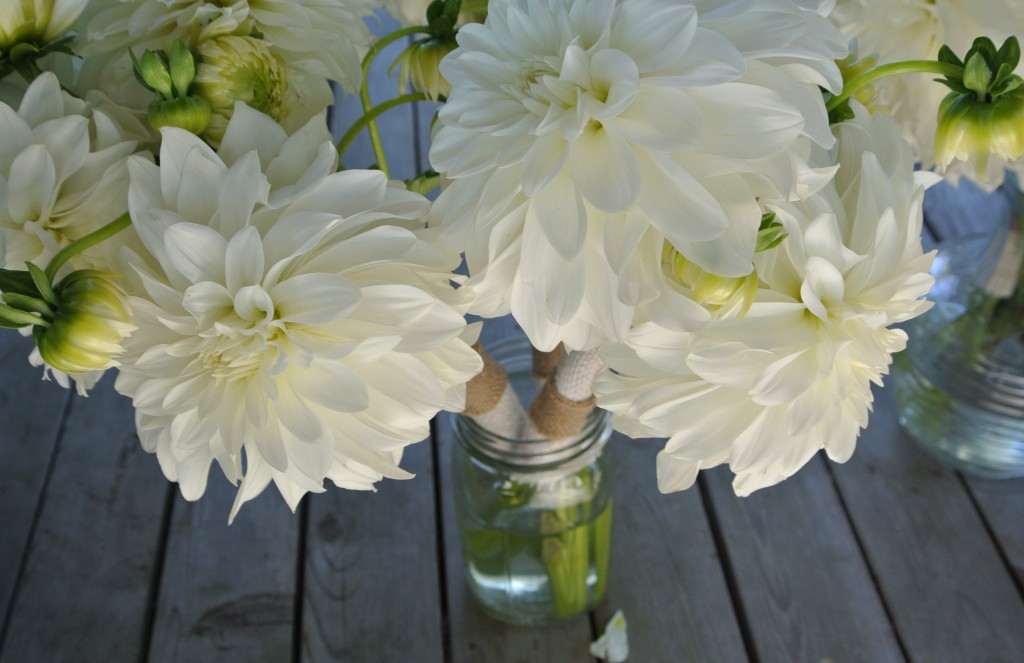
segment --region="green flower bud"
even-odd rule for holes
[[[33,337],[44,361],[53,368],[73,376],[117,366],[115,358],[124,352],[122,342],[134,329],[126,294],[117,282],[120,277],[113,273],[94,270],[78,270],[68,275],[54,288],[58,301],[48,322],[34,326]]]
[[[973,159],[979,173],[987,172],[989,159],[993,156],[1005,161],[1012,161],[1024,157],[1024,80],[1014,72],[1020,60],[1021,54],[1017,38],[1011,37],[997,50],[991,40],[983,37],[976,40],[962,61],[948,47],[943,46],[939,54],[940,61],[962,67],[961,76],[948,76],[942,82],[952,90],[940,104],[935,142],[936,163],[945,167],[955,159],[964,160]]]
[[[402,94],[410,83],[415,91],[425,94],[435,102],[441,97],[447,97],[451,90],[451,86],[440,73],[439,66],[442,59],[458,45],[454,39],[442,40],[434,38],[427,38],[413,43],[399,55],[392,67],[396,64],[400,65],[399,78],[399,89]]]
[[[940,105],[935,142],[936,162],[945,167],[955,159],[964,160],[973,159],[980,173],[986,172],[989,157],[993,155],[1005,161],[1012,161],[1024,157],[1024,88],[1019,88],[991,102],[978,101],[975,97],[950,92]]]
[[[692,299],[713,312],[725,316],[735,312],[740,318],[748,311],[756,296],[759,282],[756,272],[743,277],[722,277],[707,272],[681,254],[667,241],[663,247],[662,264],[667,273],[679,283],[689,289]]]
[[[148,110],[148,120],[156,131],[165,126],[172,126],[179,127],[197,135],[202,134],[210,125],[212,114],[209,102],[202,97],[193,96],[185,98],[152,102]]]
[[[287,86],[287,77],[283,63],[267,47],[263,41],[252,37],[234,36],[228,35],[206,40],[199,45],[197,51],[199,62],[192,89],[193,93],[203,97],[209,102],[212,112],[211,122],[204,136],[211,145],[217,146],[222,138],[236,101],[241,101],[278,121],[281,116],[282,106]]]

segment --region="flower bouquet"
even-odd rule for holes
[[[908,339],[898,324],[927,311],[932,257],[921,245],[923,191],[938,179],[925,152],[905,140],[895,97],[886,97],[879,79],[892,73],[940,76],[949,90],[937,112],[936,166],[994,182],[1024,153],[1024,100],[1016,38],[997,45],[985,38],[894,64],[859,59],[834,23],[828,0],[495,0],[487,5],[438,0],[413,12],[413,23],[374,42],[368,27],[377,0],[93,0],[0,0],[0,324],[32,334],[38,348],[30,359],[60,383],[85,393],[106,370],[116,369],[116,389],[132,399],[140,442],[190,501],[202,497],[213,462],[238,489],[231,516],[272,482],[293,510],[306,492],[324,491],[326,478],[342,489],[371,489],[383,478],[409,478],[400,465],[403,447],[426,437],[438,411],[466,412],[484,429],[509,439],[556,439],[580,433],[594,404],[612,413],[613,428],[632,436],[667,438],[653,473],[663,492],[689,488],[700,470],[728,462],[741,496],[784,480],[822,449],[838,463],[849,459],[871,407],[872,392]],[[391,181],[375,118],[407,101],[438,105],[428,171],[406,182]],[[476,342],[480,327],[465,316],[514,316],[546,369],[533,403],[521,403]],[[395,62],[404,88],[396,98],[373,104],[365,77],[384,46],[403,39],[409,44]],[[335,145],[325,121],[333,96],[328,80],[359,96],[364,110]],[[379,169],[345,170],[345,150],[362,130],[369,131]],[[562,554],[547,569],[555,577],[579,560]]]

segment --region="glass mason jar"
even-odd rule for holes
[[[941,244],[932,272],[937,278],[929,298],[935,302],[934,309],[905,325],[910,339],[906,350],[896,355],[893,378],[900,422],[924,451],[946,465],[972,475],[988,478],[1024,477],[1024,254],[1024,234],[1020,225],[1024,219],[1017,210],[996,233],[960,238]]]
[[[488,613],[503,621],[527,625],[551,624],[589,610],[604,596],[610,547],[612,486],[606,442],[612,434],[608,412],[594,408],[579,436],[560,439],[511,439],[489,432],[470,417],[455,414],[452,471],[455,506],[467,581],[472,592]],[[525,339],[512,339],[489,350],[490,356],[507,370],[510,386],[526,406],[539,390],[540,382],[531,375],[531,347]]]

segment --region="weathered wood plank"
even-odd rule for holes
[[[0,518],[3,534],[0,538],[0,633],[8,618],[8,611],[33,525],[37,505],[40,500],[70,394],[54,383],[41,381],[41,370],[30,365],[27,360],[33,342],[8,329],[0,333],[0,365],[4,366],[0,379],[0,408],[4,421],[0,435],[0,466],[2,473],[0,484]]]
[[[307,497],[309,510],[303,600],[302,660],[312,663],[335,661],[415,661],[419,663],[440,663],[444,660],[441,591],[439,574],[432,452],[429,439],[409,447],[401,465],[418,476],[408,481],[384,481],[373,494],[330,488],[326,493]]]
[[[1024,519],[1024,479],[1002,480],[990,480],[966,477],[968,487],[984,516],[1017,581],[1018,587],[1024,586],[1024,528],[1021,523]]]
[[[909,659],[923,661],[1018,661],[1024,648],[1024,603],[958,476],[927,458],[898,427],[890,392],[878,391],[872,422],[862,435],[852,460],[844,466],[834,466],[834,475]]]
[[[655,455],[663,445],[663,440],[632,440],[616,434],[611,442],[615,471],[615,493],[611,559],[606,599],[595,612],[598,631],[602,630],[614,611],[622,609],[627,620],[631,661],[745,661],[747,657],[706,513],[698,489],[667,495],[658,492],[655,476]]]
[[[142,450],[134,431],[132,404],[112,390],[113,376],[106,376],[87,399],[75,398],[71,408],[31,547],[0,658],[5,661],[125,661],[141,659],[149,626],[148,609],[165,508],[170,487],[163,478],[155,458]]]
[[[778,485],[757,492],[747,498],[736,497],[731,488],[732,475],[723,466],[707,472],[704,478],[727,552],[757,660],[764,661],[903,661],[900,649],[853,532],[820,457],[816,457],[795,475]]]
[[[150,662],[179,661],[185,663],[208,661],[249,663],[253,661],[288,661],[292,659],[298,560],[300,518],[292,514],[273,486],[242,508],[230,528],[226,523],[235,491],[214,466],[205,496],[191,504],[176,496],[174,506],[149,655]]]

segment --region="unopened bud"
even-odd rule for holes
[[[447,97],[451,90],[451,84],[440,74],[440,61],[459,44],[453,39],[445,39],[428,38],[416,42],[409,46],[397,57],[395,64],[400,64],[399,79],[399,90],[403,92],[408,84],[415,90],[427,95],[433,102],[442,97]]]
[[[201,97],[192,96],[185,98],[151,102],[148,111],[148,120],[156,131],[165,126],[179,127],[197,135],[205,132],[211,123],[212,112],[209,102]]]
[[[193,85],[193,92],[203,97],[209,102],[212,112],[211,123],[204,137],[214,146],[219,144],[238,100],[276,120],[280,119],[284,97],[287,89],[287,77],[285,69],[278,57],[273,54],[262,40],[252,37],[227,35],[204,40],[198,47],[199,63]]]
[[[79,376],[89,372],[117,366],[116,357],[124,352],[122,342],[136,328],[133,324],[125,292],[117,282],[120,277],[113,273],[94,270],[78,270],[68,275],[54,288],[58,301],[48,325],[38,325],[33,328],[33,336],[42,357],[48,365],[68,375]]]
[[[715,313],[725,316],[735,312],[740,318],[748,311],[756,296],[759,281],[755,271],[744,277],[724,277],[715,275],[706,271],[677,251],[670,243],[666,242],[663,250],[662,263],[667,273],[679,283],[689,289],[693,300]]]

